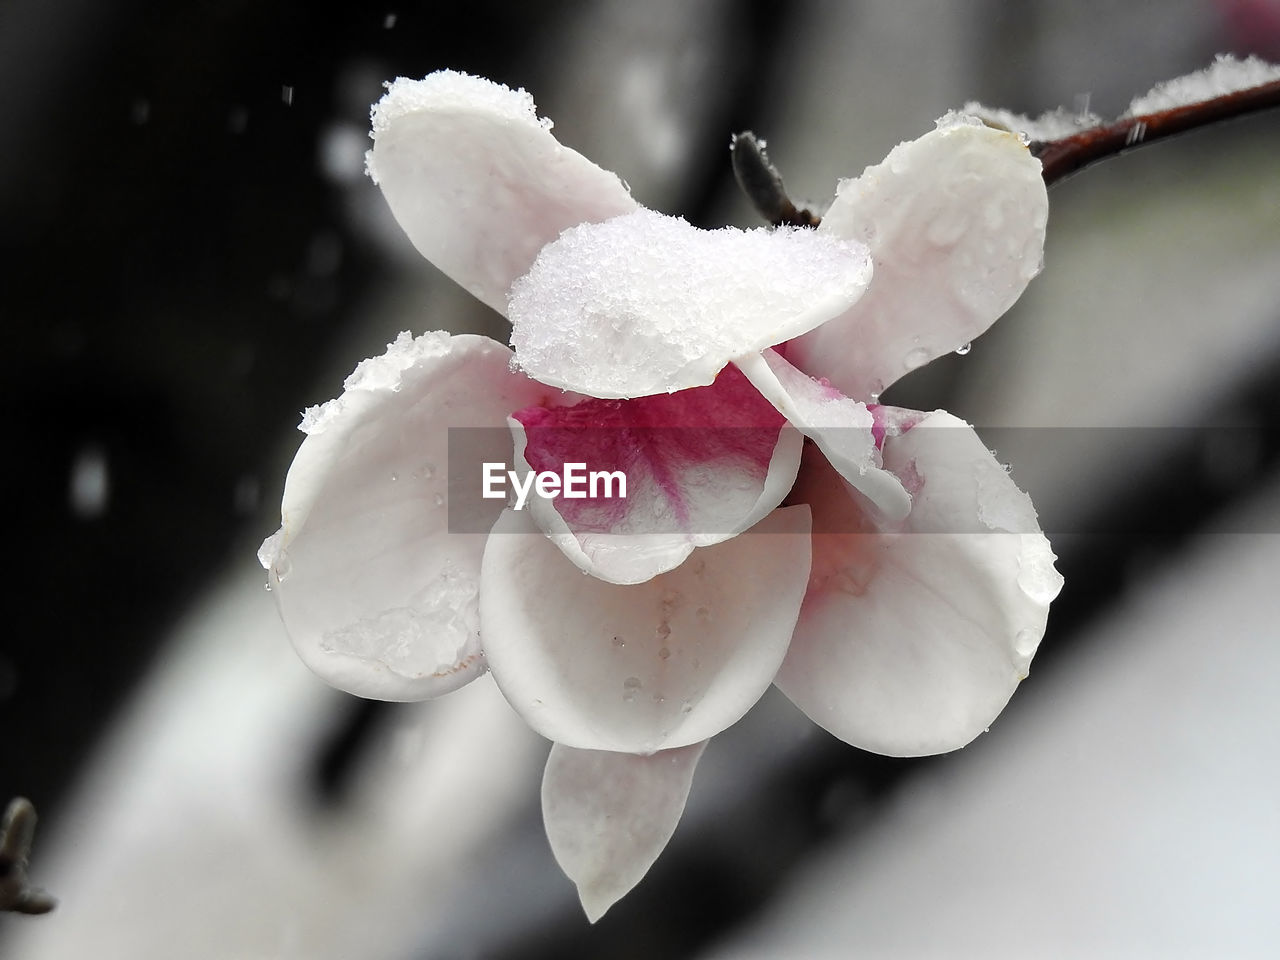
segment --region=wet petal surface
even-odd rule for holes
[[[706,741],[645,756],[596,750],[580,750],[555,743],[549,756],[542,785],[542,807],[547,836],[559,866],[577,886],[586,917],[593,923],[642,879],[671,838],[685,807],[697,762],[706,746]]]
[[[494,447],[485,455],[500,461],[511,455],[503,427],[508,411],[547,398],[548,389],[510,371],[508,349],[488,338],[429,333],[415,339],[404,333],[383,356],[364,361],[347,380],[341,398],[308,410],[301,428],[308,433],[289,471],[282,504],[282,527],[259,551],[290,636],[304,663],[335,687],[366,697],[391,700],[419,699],[447,693],[485,670],[478,636],[478,585],[485,534],[449,534],[448,428],[452,426],[489,427],[473,432],[479,443]],[[502,511],[502,501],[469,500],[470,507],[488,516],[453,517],[468,529],[484,529]]]
[[[788,359],[811,376],[826,378],[848,396],[868,400],[908,372],[975,339],[1010,307],[1041,268],[1048,203],[1039,162],[1014,135],[955,117],[939,121],[939,129],[896,147],[882,163],[868,168],[857,180],[844,181],[818,232],[866,242],[873,252],[875,277],[865,296],[843,315],[788,345]]]
[[[908,756],[944,752],[966,745],[995,719],[1027,671],[1046,624],[1048,606],[1063,584],[1028,498],[1015,485],[968,425],[945,413],[933,413],[900,436],[885,438],[884,465],[903,480],[915,501],[901,532],[884,533],[821,457],[806,455],[795,495],[814,509],[812,578],[791,648],[777,679],[778,686],[816,722],[847,743],[887,755]]]
[[[506,699],[535,731],[554,741],[578,748],[648,753],[704,740],[737,721],[768,688],[787,649],[809,574],[809,510],[804,507],[778,509],[749,532],[697,552],[678,568],[638,585],[622,586],[602,582],[577,570],[537,528],[525,512],[506,511],[497,523],[486,547],[481,580],[481,626],[490,667]]]

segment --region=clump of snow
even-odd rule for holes
[[[1135,117],[1205,101],[1279,80],[1280,68],[1253,55],[1243,60],[1221,53],[1208,68],[1158,84],[1149,92],[1134,99],[1120,119]],[[970,100],[960,113],[952,112],[938,122],[939,128],[956,123],[954,118],[973,115],[992,125],[1020,134],[1028,142],[1048,142],[1066,138],[1109,121],[1092,112],[1059,108],[1033,118],[1001,108],[993,108]]]
[[[344,382],[344,391],[358,390],[373,391],[387,389],[398,390],[403,372],[423,360],[443,356],[448,353],[450,335],[444,331],[432,331],[415,338],[408,331],[401,331],[394,342],[390,343],[383,355],[361,361]]]
[[[283,526],[263,541],[257,553],[257,558],[264,569],[270,570],[281,549],[284,532]]]
[[[1035,603],[1047,606],[1060,592],[1064,584],[1064,579],[1054,566],[1056,558],[1046,537],[1039,533],[1022,533],[1021,538],[1021,548],[1019,553],[1017,582],[1020,590]]]
[[[517,366],[538,381],[603,398],[637,397],[710,384],[729,360],[798,336],[846,310],[862,293],[871,279],[871,255],[863,244],[804,229],[700,231],[682,220],[643,209],[605,222],[575,226],[542,250],[529,273],[514,283],[509,304]]]
[[[533,122],[549,130],[552,125],[550,119],[538,119],[533,96],[522,88],[512,90],[508,87],[483,78],[451,70],[441,70],[433,73],[419,81],[401,77],[385,84],[387,92],[371,109],[371,137],[376,140],[378,135],[399,118],[415,112],[443,112],[453,110],[471,112],[481,111],[517,122]]]
[[[407,605],[384,610],[325,633],[320,644],[322,650],[379,663],[398,675],[412,679],[456,671],[463,652],[479,634],[478,581],[449,563],[444,566],[433,581],[412,597]]]
[[[403,373],[423,360],[445,355],[449,349],[450,335],[444,331],[432,331],[415,338],[407,331],[402,331],[394,342],[390,343],[382,356],[362,360],[344,382],[344,395],[321,404],[306,408],[298,429],[307,434],[317,434],[323,431],[345,407],[346,393],[354,391],[373,392],[388,390],[394,392],[399,390]]]
[[[1280,66],[1266,62],[1253,55],[1243,60],[1221,53],[1209,67],[1156,85],[1152,90],[1132,101],[1123,117],[1133,117],[1193,104],[1280,80]]]
[[[936,121],[935,128],[940,131],[946,131],[957,127],[986,125],[984,120],[976,111],[969,109],[980,105],[971,102],[965,106],[963,111],[951,110]]]
[[[1028,494],[1016,487],[1010,480],[1006,471],[992,456],[973,461],[973,468],[979,521],[990,530],[1014,533],[1026,533],[1039,531],[1037,513]]]
[[[538,117],[533,96],[522,88],[512,90],[505,85],[456,71],[442,69],[419,81],[401,77],[385,84],[387,92],[371,109],[371,138],[375,140],[398,120],[416,113],[433,114],[485,114],[502,121],[551,129],[552,120]],[[366,155],[366,169],[376,184],[378,177],[372,151]]]
[[[1000,108],[992,108],[971,100],[963,108],[965,113],[977,116],[989,125],[993,125],[1021,135],[1026,142],[1047,142],[1069,137],[1083,130],[1100,125],[1104,122],[1103,118],[1089,111],[1073,111],[1060,107],[1042,114],[1034,119],[1022,114]]]

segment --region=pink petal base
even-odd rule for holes
[[[720,543],[755,525],[783,501],[797,474],[802,438],[736,368],[728,367],[708,387],[632,400],[587,399],[568,407],[534,406],[517,411],[512,419],[518,461],[531,470],[564,476],[565,463],[583,464],[580,475],[621,473],[626,479],[626,497],[618,497],[618,486],[579,487],[580,500],[559,494],[549,499],[534,498],[528,508],[538,524],[578,567],[610,583],[639,583],[675,567],[697,547]]]

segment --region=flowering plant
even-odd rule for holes
[[[512,350],[484,337],[403,333],[384,355],[359,364],[340,397],[304,414],[304,440],[286,479],[281,528],[259,551],[293,642],[304,662],[333,685],[362,696],[401,701],[443,695],[489,670],[512,707],[553,745],[543,783],[543,811],[552,847],[593,921],[642,877],[675,830],[705,741],[738,720],[773,682],[811,718],[845,742],[889,755],[921,755],[960,748],[988,727],[1026,673],[1061,581],[1031,504],[967,424],[943,412],[924,413],[879,405],[879,394],[902,374],[963,346],[1007,310],[1040,268],[1048,203],[1039,164],[1019,137],[958,114],[843,184],[819,229],[703,231],[638,206],[622,181],[556,141],[527,93],[447,71],[420,81],[396,80],[374,110],[369,170],[410,239],[430,261],[512,322]],[[627,500],[534,496],[525,511],[466,495],[448,457],[448,429],[475,427],[480,459],[515,463],[517,474],[575,463],[623,468],[630,482]]]

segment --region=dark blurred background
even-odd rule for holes
[[[511,790],[511,804],[470,830],[413,821],[414,790],[447,791],[451,768],[425,761],[443,723],[479,731],[487,723],[426,708],[360,704],[290,672],[275,707],[253,715],[236,705],[271,702],[270,672],[251,658],[267,644],[289,653],[251,560],[257,541],[273,530],[300,409],[339,393],[343,375],[401,329],[483,329],[504,340],[499,321],[458,294],[398,236],[360,167],[368,109],[386,79],[452,67],[530,89],[562,140],[625,177],[640,201],[705,226],[756,222],[731,180],[729,132],[756,129],[797,197],[826,202],[839,176],[851,176],[970,98],[1031,113],[1062,104],[1113,114],[1156,81],[1205,65],[1217,51],[1280,55],[1280,14],[1264,0],[1057,4],[1047,0],[631,3],[577,0],[406,4],[171,3],[8,0],[0,9],[0,331],[9,368],[2,386],[17,440],[4,475],[11,557],[3,593],[11,615],[0,649],[0,800],[25,794],[44,814],[31,872],[66,901],[54,915],[0,924],[0,952],[13,957],[291,956],[446,957],[695,956],[756,922],[774,923],[776,950],[722,956],[815,955],[786,933],[788,894],[839,841],[857,843],[863,863],[910,787],[964,766],[985,744],[951,757],[911,762],[872,757],[805,730],[785,703],[770,697],[699,774],[688,821],[648,879],[594,928],[585,925],[539,834],[536,779],[543,746],[519,733],[513,748],[480,739],[457,763],[502,768],[510,782],[464,781],[464,790]],[[894,388],[898,404],[950,408],[982,426],[1087,428],[1082,450],[1058,460],[999,450],[1056,528],[1066,583],[1033,675],[998,730],[1063,693],[1052,681],[1097,649],[1090,636],[1170,568],[1197,569],[1200,536],[1233,515],[1233,529],[1274,530],[1274,443],[1280,416],[1280,170],[1274,164],[1280,121],[1266,115],[1117,160],[1054,188],[1047,274],[968,358],[947,358]],[[1253,623],[1270,651],[1276,599],[1259,589],[1260,610],[1216,610],[1216,645]],[[386,858],[445,832],[450,855],[399,870]],[[1157,428],[1151,450],[1120,452],[1093,427]],[[183,840],[224,815],[232,822],[214,860]],[[1215,423],[1254,427],[1242,450],[1206,448]],[[257,748],[291,772],[259,786],[245,779]],[[929,955],[929,941],[906,933],[870,955]],[[1173,744],[1175,783],[1202,784],[1205,775]],[[138,795],[169,815],[137,823]],[[1042,905],[1046,917],[1074,917],[1071,902]],[[1171,931],[1186,903],[1165,897]],[[1078,535],[1116,522],[1126,536]],[[1274,849],[1276,818],[1257,825]],[[1280,761],[1273,747],[1245,772]],[[1274,731],[1274,709],[1250,722]],[[377,800],[368,784],[397,783]],[[237,664],[222,675],[220,648]]]

